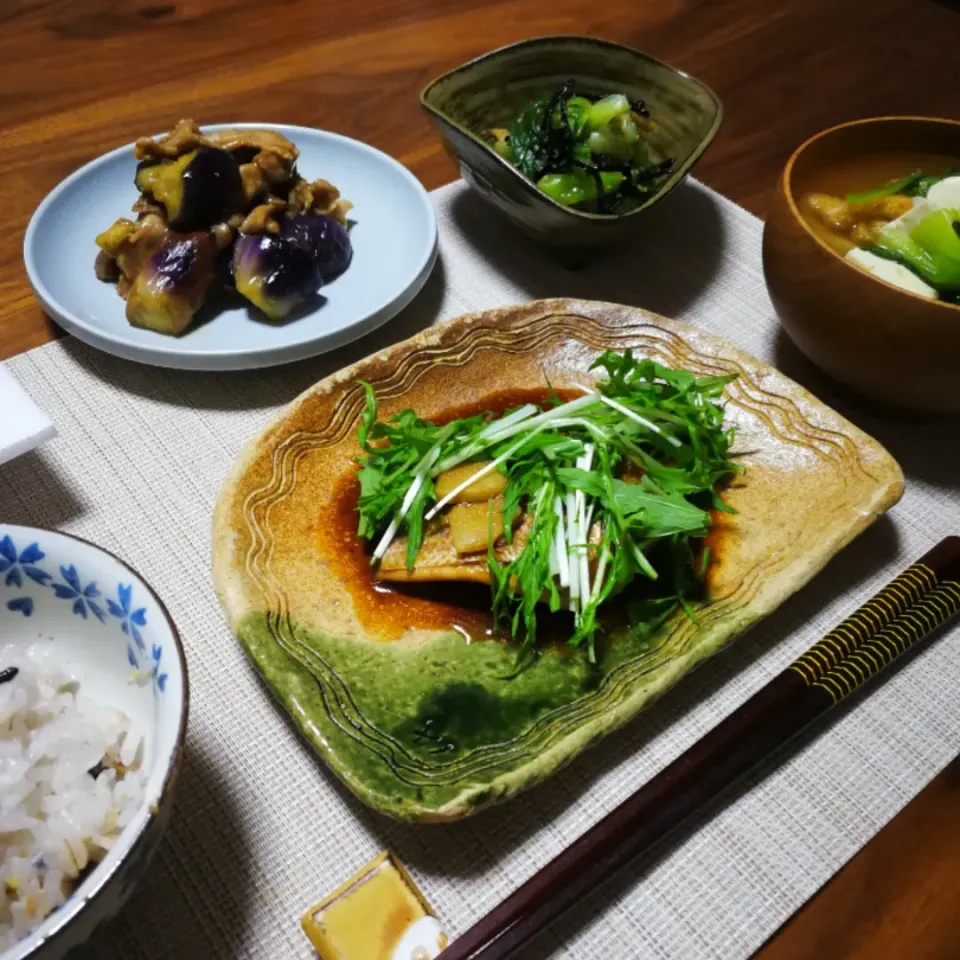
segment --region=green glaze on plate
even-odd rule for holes
[[[643,226],[642,212],[679,185],[708,147],[721,123],[723,109],[717,96],[700,81],[640,51],[608,41],[579,36],[547,36],[512,44],[475,59],[432,81],[421,93],[420,103],[437,128],[447,149],[470,186],[526,233],[549,245],[567,248],[591,247],[618,241]],[[552,200],[491,147],[484,136],[492,127],[506,127],[536,95],[558,91],[566,80],[574,79],[578,94],[597,98],[616,92],[647,103],[658,130],[649,140],[654,159],[676,158],[675,170],[660,190],[639,207],[623,214],[603,215],[576,210]]]
[[[462,817],[541,780],[589,744],[627,721],[692,668],[762,617],[813,576],[833,554],[898,499],[903,489],[900,469],[881,446],[777,372],[702,331],[631,308],[579,301],[555,300],[458,318],[358,363],[311,388],[243,452],[221,492],[214,520],[214,583],[234,632],[272,690],[330,766],[359,797],[379,810],[404,819],[447,820]],[[665,363],[703,373],[739,373],[729,392],[727,419],[736,425],[747,471],[724,495],[740,513],[719,522],[706,602],[695,624],[680,614],[644,643],[623,630],[610,640],[597,667],[563,644],[548,648],[534,665],[512,678],[516,649],[494,640],[467,642],[452,624],[381,627],[339,559],[350,545],[335,550],[321,528],[335,490],[343,487],[357,452],[355,432],[364,401],[358,378],[374,384],[384,417],[410,406],[426,418],[500,391],[542,385],[544,370],[556,388],[592,380],[586,368],[599,351],[629,347]]]

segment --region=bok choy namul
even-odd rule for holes
[[[424,421],[409,409],[378,423],[375,391],[366,383],[366,407],[359,430],[359,536],[375,542],[371,563],[378,564],[397,535],[407,536],[406,568],[415,568],[426,530],[465,486],[496,470],[505,480],[500,503],[503,541],[511,542],[519,517],[524,517],[525,543],[509,562],[498,562],[491,536],[487,549],[494,619],[522,641],[521,655],[535,648],[538,605],[573,612],[572,645],[585,645],[595,660],[599,608],[639,577],[656,588],[634,591],[628,610],[633,631],[644,639],[679,606],[691,614],[709,558],[695,548],[711,527],[711,508],[727,509],[716,492],[717,485],[741,469],[729,459],[733,431],[725,428],[719,399],[732,376],[699,376],[636,357],[629,351],[599,355],[591,368],[605,371],[605,378],[566,403],[554,394],[552,404],[520,406],[499,417],[483,414],[438,425]],[[486,464],[439,498],[434,481],[459,465]]]

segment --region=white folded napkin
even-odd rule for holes
[[[0,362],[0,463],[4,463],[53,438],[56,434],[56,429],[50,418],[40,410],[6,368]]]

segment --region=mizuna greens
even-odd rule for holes
[[[596,387],[565,403],[554,393],[552,404],[520,406],[499,417],[479,415],[436,426],[407,410],[378,423],[375,391],[365,382],[366,406],[360,427],[358,535],[375,542],[371,563],[378,564],[395,536],[407,535],[407,568],[414,568],[427,526],[459,492],[455,489],[438,500],[434,480],[461,463],[489,461],[482,472],[497,470],[507,479],[503,502],[503,535],[510,543],[516,518],[525,517],[526,540],[520,553],[508,563],[498,562],[491,542],[488,549],[494,619],[522,641],[521,655],[531,653],[536,640],[538,606],[543,602],[552,612],[567,608],[575,615],[570,644],[587,646],[591,660],[595,659],[599,608],[636,579],[650,588],[636,591],[628,610],[634,633],[644,639],[679,606],[692,615],[708,559],[704,552],[697,561],[696,542],[711,530],[710,508],[727,509],[715,491],[718,484],[741,470],[730,458],[732,430],[725,428],[719,399],[732,376],[700,377],[635,356],[629,351],[602,353],[591,366],[606,373]]]

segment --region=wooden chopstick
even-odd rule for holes
[[[884,588],[666,768],[573,843],[441,953],[442,960],[502,960],[519,956],[525,944],[560,915],[682,824],[793,739],[801,731],[960,612],[960,537],[948,537]]]

